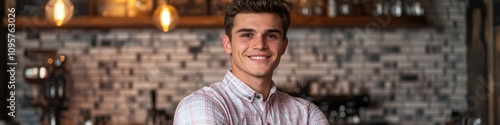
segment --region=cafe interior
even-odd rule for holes
[[[2,43],[1,55],[2,71],[0,91],[0,125],[172,125],[176,108],[182,99],[196,90],[221,80],[231,67],[231,62],[222,45],[221,39],[224,34],[224,13],[231,0],[3,0],[1,5]],[[273,80],[278,90],[309,101],[316,105],[332,125],[500,125],[500,1],[496,0],[284,0],[291,13],[291,24],[287,34],[288,45],[280,63],[273,73]]]

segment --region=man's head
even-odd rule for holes
[[[226,35],[223,36],[222,40],[225,52],[231,56],[232,72],[241,79],[252,77],[255,78],[262,78],[271,79],[273,71],[279,63],[281,57],[284,53],[289,40],[286,37],[286,32],[290,23],[290,15],[286,6],[281,2],[277,0],[235,0],[232,5],[231,4],[225,17],[225,25]]]
[[[283,37],[286,38],[286,34],[290,24],[290,13],[287,6],[284,4],[286,3],[281,0],[233,0],[233,2],[227,9],[224,18],[224,22],[225,34],[230,38],[232,37],[231,32],[233,28],[234,24],[234,19],[237,14],[244,13],[270,13],[275,14],[279,16],[281,20],[280,21],[282,25],[283,29]]]

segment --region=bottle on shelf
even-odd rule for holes
[[[363,10],[362,12],[363,8],[360,2],[360,1],[361,0],[352,0],[351,11],[352,15],[358,16],[363,15]]]
[[[51,102],[53,102],[52,100],[55,96],[55,82],[56,82],[55,78],[56,74],[55,73],[54,60],[52,58],[48,58],[47,61],[49,65],[47,68],[48,68],[48,77],[45,86],[45,99],[49,102],[49,106]]]
[[[382,2],[382,8],[383,12],[382,10],[382,15],[389,16],[390,16],[391,12],[390,13],[392,5],[391,2],[392,4],[391,0],[381,0]]]
[[[64,65],[66,58],[64,55],[60,55],[57,59],[50,58],[49,57],[47,61],[49,65],[48,68],[48,78],[46,79],[45,88],[44,93],[45,91],[45,98],[44,98],[47,102],[47,106],[43,107],[45,112],[44,115],[46,118],[46,122],[51,125],[61,125],[61,118],[63,110],[66,110],[67,106],[65,105],[66,99],[65,91],[66,81],[65,75],[66,73]]]
[[[373,5],[372,9],[373,7],[371,14],[374,16],[379,16],[384,14],[384,4],[382,0],[373,0]]]
[[[372,14],[374,0],[360,0],[361,9],[360,10],[362,15],[366,16],[370,16]]]
[[[336,0],[328,0],[327,5],[327,17],[331,18],[335,18],[337,15],[337,7]]]
[[[66,80],[64,76],[65,72],[65,68],[64,65],[66,57],[64,55],[60,55],[58,60],[55,61],[55,63],[57,74],[56,78],[57,84],[57,97],[61,100],[63,100],[65,95],[65,90]]]
[[[391,11],[392,16],[401,17],[403,13],[403,6],[401,0],[395,0],[392,2]]]

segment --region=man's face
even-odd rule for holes
[[[288,41],[283,35],[284,31],[278,15],[269,13],[240,13],[235,16],[233,29],[231,31],[232,38],[229,41],[229,37],[225,35],[222,40],[226,53],[231,55],[232,71],[236,76],[257,77],[271,77],[274,69],[276,68],[279,63],[281,55],[284,54]]]

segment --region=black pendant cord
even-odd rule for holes
[[[155,125],[157,119],[156,118],[156,94],[157,96],[156,90],[151,90],[151,103],[152,111],[151,109],[152,115],[152,121]]]

